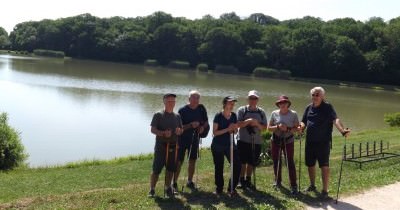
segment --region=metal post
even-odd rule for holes
[[[360,143],[359,146],[359,156],[361,159],[362,155],[362,143]]]
[[[381,139],[380,144],[380,153],[383,158],[383,142]]]
[[[376,152],[376,141],[374,141],[373,148],[373,153],[375,156]]]
[[[367,156],[369,156],[369,142],[367,142],[366,147]]]
[[[352,155],[351,156],[353,160],[354,158],[354,144],[352,144],[351,151]]]

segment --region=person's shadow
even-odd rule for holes
[[[339,200],[337,205],[334,198],[327,200],[322,200],[318,198],[320,195],[319,191],[315,193],[315,196],[311,196],[309,193],[303,192],[299,192],[297,196],[294,196],[296,200],[297,200],[313,208],[324,209],[346,210],[362,210],[362,209],[349,203],[343,202]],[[283,189],[282,192],[288,196],[290,196],[290,191],[286,189]]]

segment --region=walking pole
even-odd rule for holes
[[[190,145],[188,154],[187,159],[187,163],[189,167],[189,163],[192,150],[193,140],[195,135],[195,131],[193,131],[192,140],[191,144]],[[183,182],[181,190],[182,192],[184,191],[185,181],[185,177],[183,177]],[[189,171],[187,171],[186,183],[187,181],[188,183],[189,175]],[[182,167],[181,165],[181,169],[182,171]],[[183,163],[182,164],[183,166]]]
[[[252,142],[252,150],[253,166],[253,175],[254,189],[256,189],[256,170],[255,155],[255,143],[254,134],[251,134]]]
[[[230,147],[230,167],[231,165],[230,172],[230,183],[231,187],[230,188],[230,193],[232,197],[233,191],[233,184],[234,186],[233,181],[233,153],[234,137],[234,133],[231,133],[230,138],[231,136]]]
[[[278,156],[278,160],[275,179],[276,188],[278,188],[278,181],[277,183],[278,179],[280,170],[280,166],[281,154],[282,140],[279,145]]]
[[[201,155],[200,157],[200,153],[201,149],[200,151],[201,140],[199,132],[197,136],[198,141],[197,154],[197,163],[194,164],[196,164],[195,173],[196,173],[195,177],[196,181],[195,180],[197,186],[198,184],[198,166]],[[198,188],[198,186],[195,187]]]
[[[343,152],[342,157],[340,171],[338,183],[337,192],[336,199],[335,203],[338,204],[338,200],[339,196],[340,188],[342,173],[343,166],[343,162],[345,158],[346,154],[345,155],[346,146],[347,138],[345,134],[344,137],[344,144],[342,154]]]
[[[167,142],[166,149],[166,160],[165,169],[165,173],[164,188],[164,199],[166,196],[166,192],[167,182],[166,184],[167,180],[168,166],[169,150],[169,142]]]
[[[302,139],[303,135],[301,134],[299,138],[300,138],[299,141],[300,146],[299,147],[299,170],[298,185],[298,190],[301,190],[301,159],[302,161],[301,157],[301,153],[302,149],[301,150],[302,143]]]

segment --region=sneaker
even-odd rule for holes
[[[298,190],[297,186],[293,186],[292,188],[291,186],[291,194],[293,195],[297,195],[298,194]]]
[[[248,182],[247,187],[247,189],[254,190],[256,189],[256,187],[252,182]]]
[[[310,185],[309,187],[304,190],[307,192],[317,192],[315,185]]]
[[[228,189],[228,193],[229,197],[234,197],[238,196],[238,194],[236,190],[233,190],[232,193],[230,189]]]
[[[222,195],[223,191],[221,190],[215,189],[217,190],[212,193],[218,197]]]
[[[238,183],[237,188],[240,189],[245,189],[246,187],[246,180],[242,177],[241,177]]]
[[[278,188],[282,188],[282,184],[280,182],[276,182],[273,184],[273,188],[278,189]]]
[[[187,183],[186,186],[187,187],[192,190],[196,190],[196,186],[195,186],[194,182],[191,181]]]
[[[332,196],[331,198],[328,194],[328,192],[324,191],[322,191],[319,197],[321,200],[326,200],[324,201],[331,200],[332,200]]]
[[[173,183],[172,186],[172,187],[174,194],[178,194],[178,192],[179,192],[177,183]]]
[[[166,197],[171,198],[175,197],[174,196],[174,193],[172,188],[170,187],[168,187],[165,191],[165,193]]]
[[[151,189],[148,194],[148,197],[153,198],[155,197],[155,190],[153,189]]]

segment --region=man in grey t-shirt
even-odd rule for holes
[[[181,120],[180,115],[173,112],[176,101],[175,102],[176,95],[170,93],[164,95],[163,99],[164,105],[164,110],[155,113],[150,124],[151,128],[151,132],[156,136],[156,142],[154,150],[154,157],[153,164],[152,173],[150,177],[150,186],[149,197],[154,197],[155,193],[155,187],[159,176],[164,166],[166,167],[165,180],[165,192],[169,198],[175,195],[171,185],[173,174],[176,170],[177,158],[177,142],[178,138],[182,133],[182,124]]]
[[[253,90],[248,92],[248,105],[240,107],[238,110],[238,123],[240,127],[238,137],[238,148],[240,160],[242,165],[241,169],[240,182],[240,186],[243,188],[254,188],[251,183],[251,177],[254,170],[257,165],[261,151],[261,145],[263,140],[261,136],[261,131],[267,128],[267,119],[264,110],[256,105],[259,99],[259,95],[257,91]]]

